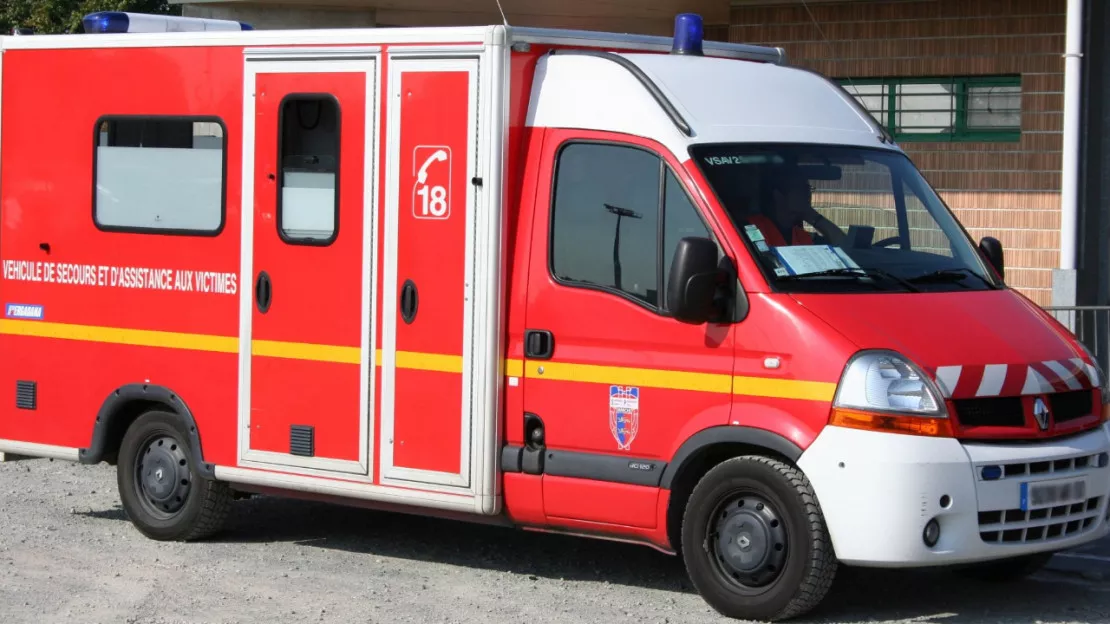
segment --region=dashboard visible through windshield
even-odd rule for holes
[[[692,146],[692,156],[773,287],[784,292],[869,292],[882,291],[925,292],[994,289],[1002,287],[963,229],[906,156],[890,150],[821,145],[714,144]]]

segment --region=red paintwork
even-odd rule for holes
[[[460,71],[406,71],[400,75],[402,94],[400,130],[400,194],[396,292],[400,293],[403,284],[411,279],[418,288],[418,310],[411,326],[398,317],[396,328],[396,349],[402,351],[462,356],[464,339],[465,251],[468,194],[471,188],[466,164],[468,137],[471,130],[468,118],[470,95],[467,73]],[[458,374],[397,368],[395,381],[394,466],[457,473],[461,470],[461,439],[462,377]],[[439,152],[438,147],[446,147],[451,162],[432,162],[425,170],[427,177],[422,185],[417,178],[418,171]],[[436,203],[437,187],[444,189],[446,204]],[[451,212],[436,216],[439,208],[444,206]]]
[[[859,347],[893,349],[928,368],[949,365],[1027,364],[1044,360],[1082,357],[1057,331],[1029,312],[1027,306],[1012,290],[988,291],[939,293],[832,295],[795,295],[795,300]],[[1022,336],[1021,342],[1013,342],[1011,336]]]
[[[253,308],[252,339],[359,347],[361,332],[361,304],[365,118],[366,106],[366,77],[359,74],[309,73],[301,74],[258,74],[256,87],[253,261],[255,277],[265,270],[273,282],[272,304],[265,315]],[[288,454],[290,424],[315,426],[317,457],[354,461],[359,459],[360,404],[359,400],[360,372],[358,365],[253,356],[251,379],[250,449]],[[279,113],[283,98],[294,93],[330,93],[337,99],[340,111],[339,204],[336,241],[327,246],[288,244],[278,235]],[[327,323],[317,322],[326,313]]]
[[[641,137],[525,126],[536,61],[549,49],[535,44],[529,52],[514,52],[510,62],[502,254],[506,359],[522,361],[525,328],[548,328],[558,337],[555,363],[667,369],[729,376],[836,382],[848,357],[861,346],[895,348],[930,369],[950,364],[973,366],[1081,357],[1075,345],[1044,312],[1013,292],[896,295],[794,296],[772,293],[693,162]],[[1,281],[0,302],[44,304],[47,322],[239,337],[239,291],[253,288],[254,276],[240,276],[243,67],[242,47],[150,48],[7,51],[4,58],[0,190],[0,259],[110,266],[168,267],[233,274],[235,291],[225,295]],[[274,281],[274,305],[266,315],[252,311],[254,339],[359,347],[363,253],[364,140],[369,110],[363,76],[330,74],[260,75],[256,107],[255,194],[253,264]],[[558,285],[547,274],[548,223],[554,155],[560,143],[575,137],[631,143],[658,152],[675,171],[734,263],[751,305],[744,322],[727,327],[685,326],[603,293]],[[238,358],[236,354],[0,335],[0,439],[72,447],[88,446],[97,409],[120,384],[149,382],[172,388],[191,407],[201,434],[205,460],[234,467],[238,440]],[[100,114],[219,115],[227,130],[226,209],[223,230],[212,237],[148,236],[100,232],[91,221],[93,128]],[[639,432],[627,451],[619,450],[608,427],[608,382],[555,381],[532,376],[505,386],[501,436],[507,444],[523,444],[523,412],[532,410],[545,420],[548,447],[669,462],[683,443],[706,428],[732,423],[777,432],[805,449],[828,422],[828,402],[685,390],[642,388]],[[451,185],[452,220],[415,219],[413,149],[447,133],[454,158],[466,158],[466,81],[448,71],[403,76],[397,290],[410,277],[419,285],[420,307],[415,324],[397,323],[397,350],[462,355],[464,197],[470,190],[469,171],[457,165]],[[276,234],[275,193],[277,106],[284,93],[316,90],[336,94],[342,108],[339,238],[330,247],[288,246]],[[286,453],[289,423],[316,425],[318,456],[349,460],[359,458],[359,365],[254,357],[252,361],[251,448]],[[522,525],[580,531],[643,541],[668,550],[668,490],[560,477],[507,474],[500,478],[506,516]],[[398,368],[393,437],[395,466],[453,473],[460,469],[461,374]],[[382,435],[382,376],[374,374],[370,460],[378,484],[381,445],[392,442]],[[377,202],[385,207],[389,102],[381,102]],[[398,302],[383,300],[384,235],[375,239],[378,323],[371,329],[376,347],[382,344],[381,310]],[[14,379],[40,381],[38,411],[14,411]],[[389,93],[389,60],[382,55],[380,95]],[[1007,343],[1002,331],[1024,337],[1021,344]],[[777,370],[763,366],[770,355],[782,360]],[[385,233],[385,210],[380,210],[378,231]]]
[[[543,491],[544,511],[548,517],[574,519],[600,523],[652,529],[657,525],[656,509],[660,488],[610,483],[594,480],[560,477],[547,475],[543,477]]]

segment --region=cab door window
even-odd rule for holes
[[[566,145],[558,153],[554,183],[551,231],[551,273],[563,285],[603,290],[657,311],[663,312],[664,290],[674,250],[681,238],[689,236],[712,237],[681,184],[662,158],[650,151],[635,146],[580,142]]]

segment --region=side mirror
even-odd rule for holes
[[[716,243],[705,237],[688,237],[680,240],[675,250],[670,270],[666,295],[667,309],[680,321],[695,324],[701,324],[709,321],[713,317],[715,310],[715,297],[719,272],[718,267],[719,252]]]
[[[995,238],[991,237],[984,237],[980,242],[979,247],[982,252],[989,260],[998,274],[1000,278],[1005,279],[1004,272],[1004,254],[1001,242]]]

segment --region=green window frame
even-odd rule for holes
[[[867,78],[843,78],[837,80],[898,142],[1017,142],[1021,136],[1021,76],[1002,76]]]

